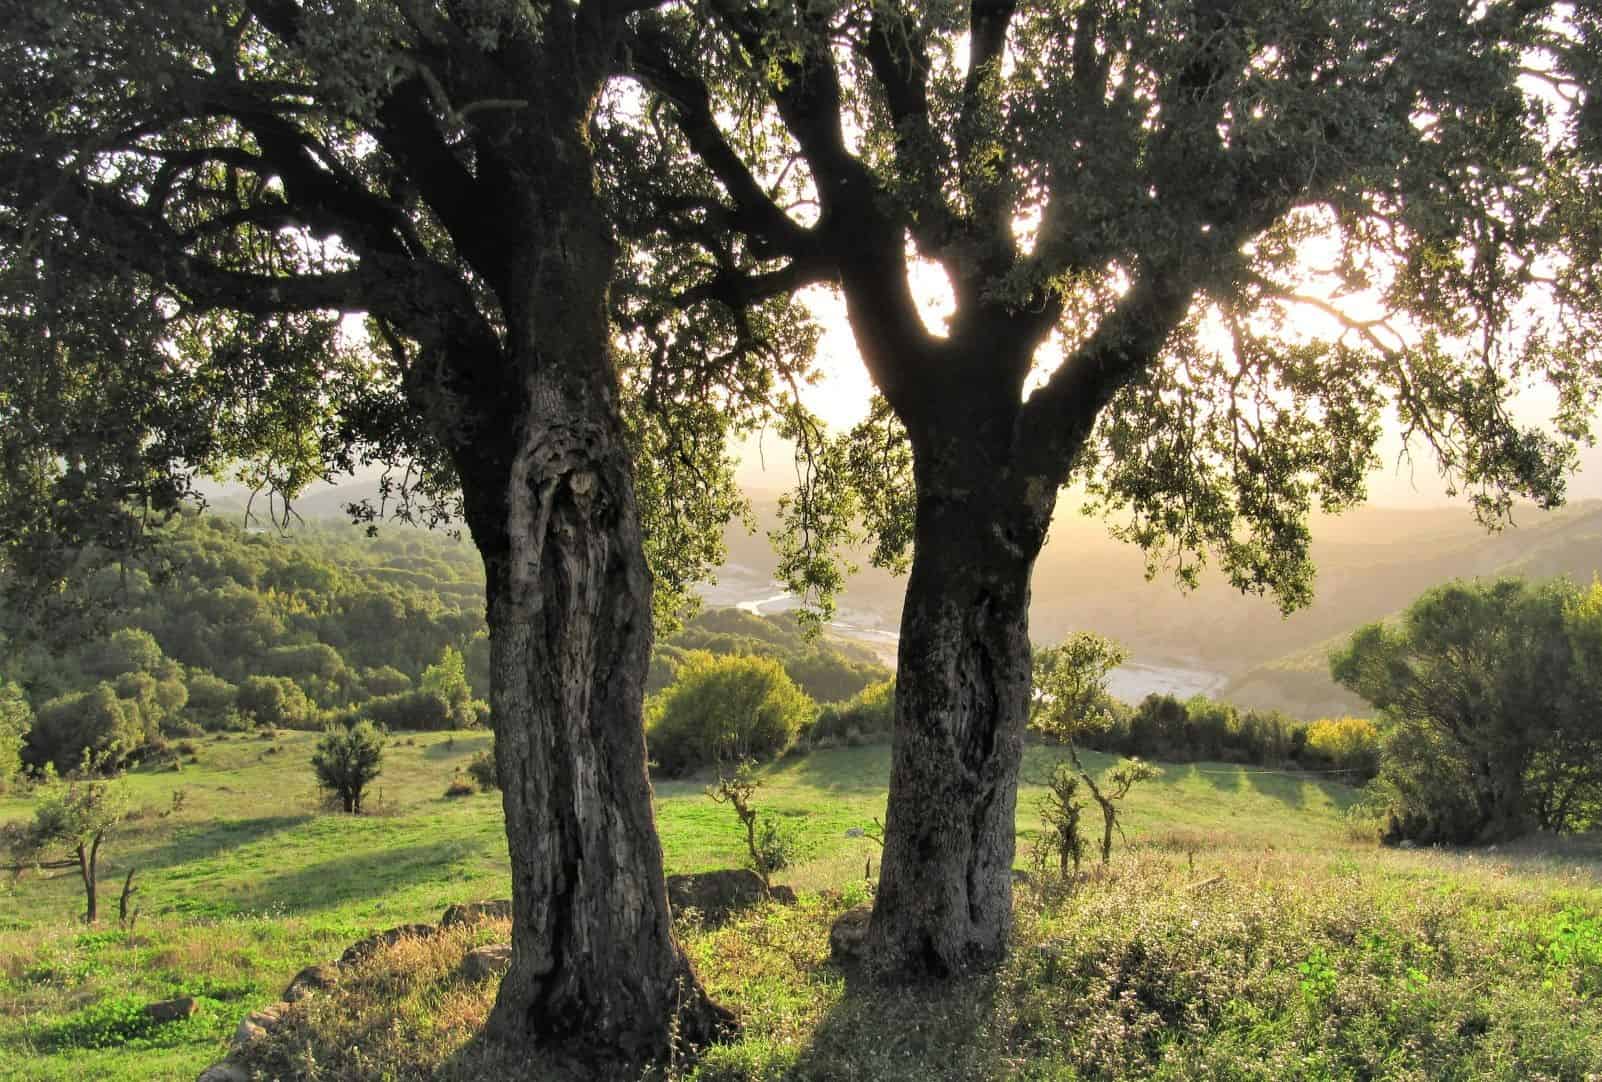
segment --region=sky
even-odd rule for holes
[[[821,379],[803,391],[807,406],[836,430],[845,430],[865,417],[875,388],[858,354],[842,301],[831,291],[814,287],[803,296],[822,330],[816,358]],[[1385,507],[1434,507],[1466,504],[1462,497],[1449,497],[1428,448],[1416,448],[1410,462],[1404,454],[1399,431],[1393,424],[1383,437],[1379,452],[1383,465],[1368,476],[1369,505]],[[769,431],[745,440],[739,448],[738,481],[751,494],[777,492],[793,487],[796,481],[791,446]],[[914,292],[926,324],[934,333],[943,333],[950,292],[939,272],[927,268],[914,272]],[[1602,498],[1602,447],[1581,448],[1581,470],[1569,480],[1569,501]],[[1543,424],[1549,421],[1552,396],[1536,391],[1515,401],[1514,413],[1529,423]]]

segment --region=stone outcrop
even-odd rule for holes
[[[471,925],[493,920],[510,919],[512,915],[512,902],[508,899],[495,899],[452,905],[446,909],[440,920],[439,927],[443,930],[462,925]]]
[[[840,962],[855,962],[863,956],[872,911],[871,906],[863,905],[847,911],[836,919],[830,930],[830,948],[833,959]]]
[[[512,958],[512,948],[510,943],[494,943],[474,949],[465,956],[461,964],[460,973],[466,980],[477,981],[502,975],[510,966]]]
[[[708,872],[667,877],[667,889],[670,905],[676,913],[692,908],[697,909],[708,923],[719,923],[735,913],[758,903],[765,896],[761,880],[754,872],[742,869],[722,869]],[[767,895],[781,904],[795,904],[794,890],[780,884],[772,888]]]

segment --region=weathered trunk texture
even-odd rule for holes
[[[1044,517],[1032,502],[983,449],[965,441],[919,453],[916,546],[901,623],[892,768],[881,873],[868,946],[871,962],[880,973],[942,976],[995,964],[1004,954],[1011,921],[1011,870],[1015,848],[1016,788],[1030,693],[1031,654],[1027,622],[1030,574],[1044,534]]]
[[[513,878],[513,957],[489,1021],[492,1034],[577,1052],[594,1061],[639,1063],[668,1054],[673,1041],[695,1046],[714,1038],[730,1018],[707,999],[673,936],[647,772],[642,703],[652,641],[651,589],[610,354],[606,302],[614,254],[586,161],[569,161],[570,172],[549,164],[513,230],[542,238],[508,276],[522,287],[506,298],[508,362],[523,384],[514,401],[497,403],[498,420],[481,413],[471,442],[458,453],[470,525],[487,567],[491,646],[491,700]]]

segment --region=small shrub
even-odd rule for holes
[[[732,774],[720,776],[716,785],[707,787],[706,795],[717,803],[730,805],[745,831],[749,864],[762,881],[764,890],[771,890],[771,875],[793,863],[796,846],[794,835],[771,816],[760,816],[751,799],[761,784],[750,762],[741,763]]]
[[[893,730],[895,682],[892,678],[868,686],[845,702],[828,704],[821,708],[816,720],[809,729],[807,735],[808,742],[815,748],[830,747],[842,743],[855,747],[871,741],[888,739]]]
[[[477,753],[466,766],[466,771],[482,792],[501,788],[493,749]]]
[[[365,788],[381,773],[384,733],[369,721],[362,721],[349,728],[330,726],[319,742],[311,762],[320,785],[338,797],[345,812],[360,815]]]
[[[423,689],[369,699],[362,707],[362,713],[376,723],[390,730],[410,730],[433,731],[452,728],[455,724],[452,703],[437,691]]]

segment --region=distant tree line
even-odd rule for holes
[[[166,528],[142,566],[107,570],[82,583],[64,610],[80,616],[52,628],[50,637],[0,642],[0,780],[50,764],[63,773],[78,767],[85,752],[110,769],[163,754],[168,742],[208,731],[269,727],[312,730],[367,721],[387,730],[434,730],[474,726],[486,720],[489,664],[481,563],[473,549],[442,534],[410,529],[386,530],[373,539],[342,523],[306,522],[287,532],[247,529],[229,517],[191,513]],[[710,656],[766,659],[799,694],[785,747],[806,734],[824,702],[826,718],[868,687],[879,684],[884,716],[838,727],[837,740],[855,732],[888,735],[887,670],[864,648],[809,638],[792,615],[762,617],[731,609],[700,612],[656,646],[651,669],[653,689],[660,691]],[[748,675],[763,667],[747,659]]]

